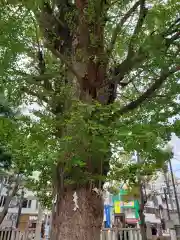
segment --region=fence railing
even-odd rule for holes
[[[101,234],[101,240],[142,240],[140,232],[140,229],[134,228],[125,228],[121,229],[102,229]],[[33,240],[35,237],[35,230],[33,229],[23,232],[23,233],[17,230],[0,230],[0,240]]]
[[[0,230],[0,240],[33,240],[35,236],[35,230],[33,229],[31,230],[29,230],[22,233],[21,231],[17,230]]]
[[[128,228],[114,229],[110,228],[112,229],[102,229],[101,234],[101,240],[142,240],[141,236],[140,229],[136,228]]]

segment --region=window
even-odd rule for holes
[[[22,208],[27,208],[28,200],[26,199],[24,199],[22,203]]]
[[[36,222],[32,222],[32,224],[31,222],[29,228],[37,229],[36,228]]]
[[[24,199],[22,203],[22,208],[31,208],[31,205],[32,201],[27,199]]]
[[[155,209],[150,207],[145,207],[145,212],[147,213],[154,214],[155,213]]]
[[[5,205],[6,197],[7,196],[1,196],[0,199],[0,207],[3,207]]]
[[[28,208],[31,208],[31,202],[33,201],[29,200],[28,201]]]

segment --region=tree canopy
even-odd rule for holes
[[[19,157],[19,145],[23,146],[24,155],[21,161],[25,170],[32,169],[40,172],[39,180],[35,187],[43,191],[48,186],[52,195],[53,190],[51,182],[58,176],[63,178],[65,185],[90,182],[94,183],[98,182],[103,183],[109,169],[108,165],[111,158],[116,159],[112,152],[118,152],[120,147],[126,152],[131,153],[136,149],[145,160],[143,168],[148,169],[149,164],[158,167],[166,158],[160,149],[170,138],[171,131],[179,134],[179,120],[169,122],[169,118],[178,114],[180,106],[178,102],[180,85],[179,81],[180,59],[180,20],[179,16],[180,6],[178,2],[174,0],[163,1],[159,0],[119,1],[108,0],[70,1],[38,1],[5,0],[1,2],[0,23],[0,78],[1,88],[9,102],[16,108],[24,104],[36,103],[37,108],[31,112],[37,118],[22,117],[17,121],[20,123],[21,135],[19,130],[12,142],[12,149]],[[16,130],[9,125],[4,129],[14,134]],[[134,166],[129,166],[128,174],[134,173]],[[23,135],[28,136],[24,145]],[[57,164],[59,173],[55,174]],[[28,160],[33,156],[33,161]]]

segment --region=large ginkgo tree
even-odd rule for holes
[[[50,191],[54,200],[52,228],[52,239],[75,240],[99,240],[103,217],[103,204],[101,190],[109,168],[109,160],[115,157],[115,153],[120,148],[129,153],[137,150],[144,158],[159,164],[164,160],[159,147],[169,138],[171,131],[178,131],[178,120],[169,122],[169,118],[179,113],[178,99],[180,88],[179,80],[180,60],[180,20],[179,16],[180,8],[178,1],[172,0],[163,1],[159,0],[138,0],[132,1],[114,0],[2,0],[0,15],[0,74],[1,87],[9,102],[16,107],[22,104],[36,103],[36,108],[32,113],[37,116],[32,121],[25,119],[23,125],[26,129],[29,140],[37,151],[37,159],[34,163],[33,170],[35,166],[40,173],[39,190]]]

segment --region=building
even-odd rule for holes
[[[125,219],[126,220],[124,220],[126,224],[132,227],[137,227],[139,220],[139,204],[138,200],[133,200],[133,199],[129,201],[124,201],[124,198],[128,193],[127,189],[124,188],[120,189],[120,190],[118,195],[113,196],[114,208],[114,212],[115,216],[122,215],[124,215]]]
[[[20,216],[19,220],[19,224],[18,228],[22,231],[26,230],[28,228],[35,228],[38,216],[38,202],[32,191],[26,190],[24,190],[24,195],[22,201],[22,207]],[[18,196],[15,196],[12,200],[9,207],[8,212],[3,222],[0,227],[1,229],[6,228],[12,228],[16,226],[18,216],[19,204],[20,200],[21,190],[20,190]],[[3,178],[3,179],[0,184],[0,212],[2,211],[7,197],[7,189],[9,182],[8,183],[8,178]]]
[[[145,185],[145,190],[147,198],[147,202],[145,206],[145,210],[146,222],[148,222],[159,225],[162,221],[163,219],[166,223],[168,219],[169,221],[169,217],[170,216],[171,221],[172,219],[174,225],[178,225],[179,224],[179,220],[178,218],[176,202],[171,178],[170,174],[168,173],[166,177],[162,173],[158,173],[157,178],[154,180]],[[175,177],[174,176],[176,184],[176,189],[177,193],[180,193],[180,188],[179,181],[180,180]],[[166,180],[168,183],[169,187],[169,191],[168,193],[167,186],[167,185]],[[169,192],[170,192],[170,196],[169,197]],[[168,211],[169,212],[169,216],[168,215]],[[178,200],[179,202],[179,197]]]
[[[159,229],[163,230],[164,232],[169,228],[168,223],[169,225],[169,215],[173,225],[178,225],[179,221],[174,193],[170,174],[168,173],[166,179],[163,173],[158,173],[155,179],[145,184],[144,195],[144,199],[147,200],[144,208],[145,222],[149,225],[155,225]],[[132,227],[139,227],[139,204],[138,199],[128,197],[126,198],[130,200],[125,200],[126,193],[128,196],[128,190],[125,185],[119,191],[119,192],[116,196],[106,192],[104,199],[105,209],[105,218],[106,222],[108,222],[107,226],[112,225],[115,221],[116,217],[124,215],[124,222]],[[179,201],[180,191],[180,180],[175,177],[175,181],[178,198]],[[170,197],[167,191],[167,186],[166,182],[167,180],[170,190]]]
[[[116,195],[114,195],[110,194],[107,190],[104,196],[104,217],[105,227],[109,227],[116,223],[116,219],[121,218],[122,223],[124,220],[124,225],[128,225],[131,227],[138,227],[139,221],[139,204],[138,200],[126,201],[123,200],[123,197],[127,194],[127,190],[122,188],[118,191],[120,192]]]

